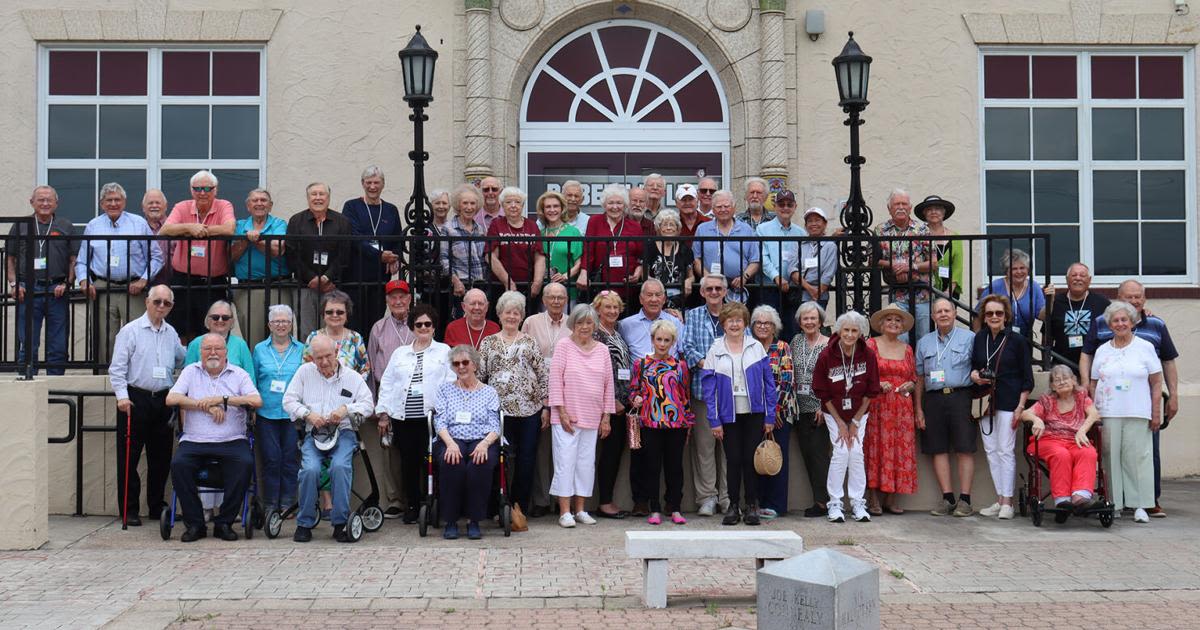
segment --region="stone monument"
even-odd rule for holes
[[[759,630],[823,630],[876,629],[880,627],[879,572],[875,565],[827,548],[821,548],[769,565],[757,571],[757,617]]]

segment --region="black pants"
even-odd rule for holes
[[[814,502],[824,505],[828,502],[827,480],[831,454],[831,446],[828,436],[828,430],[820,413],[799,413],[792,428],[797,437],[807,473]],[[785,469],[780,473],[787,473],[787,456],[784,460]],[[789,446],[785,443],[780,444],[786,450]]]
[[[148,514],[151,519],[158,518],[164,506],[164,491],[170,467],[174,436],[170,422],[173,410],[164,404],[168,390],[154,393],[130,386],[129,391],[130,400],[133,405],[129,448],[128,513],[131,517],[140,514],[141,479],[137,470],[143,448],[147,455],[147,483],[146,494]],[[124,509],[126,486],[125,482],[127,417],[118,411],[116,424],[117,458],[117,502],[119,511]]]
[[[746,506],[757,505],[759,479],[753,463],[754,452],[762,438],[764,418],[763,413],[736,414],[734,423],[724,425],[723,445],[726,458],[726,465],[728,493],[731,506],[739,506],[743,482]]]
[[[688,428],[668,428],[650,429],[643,427],[641,431],[643,465],[644,487],[650,492],[649,505],[651,512],[679,512],[683,489],[683,455],[688,435]],[[661,474],[665,479],[665,509],[660,509],[659,480]]]
[[[622,455],[628,448],[628,429],[625,414],[615,414],[610,421],[611,431],[607,437],[600,440],[598,464],[599,504],[604,505],[612,502],[614,488],[619,472]],[[651,497],[644,484],[644,459],[640,449],[630,451],[629,473],[632,498],[635,503],[646,503]]]
[[[392,419],[391,426],[393,448],[397,450],[400,461],[400,483],[409,509],[415,509],[426,499],[422,481],[426,472],[425,459],[429,443],[429,437],[426,419],[422,417],[400,420]]]
[[[175,304],[167,318],[185,344],[191,339],[207,332],[205,320],[209,308],[215,300],[229,300],[228,281],[227,276],[216,276],[212,277],[186,274],[175,271],[172,276],[172,284],[181,288],[175,290]],[[184,246],[182,243],[175,246]]]
[[[183,519],[189,529],[204,528],[204,514],[197,487],[196,474],[210,460],[219,460],[222,479],[223,498],[219,513],[213,517],[214,525],[231,525],[238,516],[251,479],[254,465],[254,458],[247,441],[239,439],[227,442],[206,443],[182,442],[171,463],[172,480],[183,514]]]
[[[511,469],[513,473],[509,479],[509,498],[511,503],[518,504],[527,514],[531,509],[532,488],[537,462],[537,449],[540,431],[541,413],[539,412],[526,417],[511,416],[506,418],[504,430],[510,451],[514,453]]]
[[[488,458],[484,464],[478,466],[471,460],[471,455],[480,440],[463,441],[455,440],[463,457],[457,465],[446,464],[444,457],[446,449],[444,442],[438,440],[434,453],[439,473],[439,487],[440,513],[442,520],[448,523],[456,523],[464,514],[469,521],[481,521],[486,519],[487,507],[491,493],[494,469],[498,462],[499,448],[497,443],[493,443],[488,450]]]

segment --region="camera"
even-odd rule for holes
[[[987,380],[995,380],[995,372],[992,369],[986,368],[979,370],[980,379]]]

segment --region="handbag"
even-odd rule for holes
[[[528,522],[526,517],[518,504],[514,503],[511,507],[511,512],[510,529],[514,532],[523,532],[528,531]]]
[[[628,443],[630,450],[636,450],[642,447],[640,431],[641,426],[640,422],[639,415],[635,413],[630,413],[626,415]]]
[[[760,475],[771,476],[777,475],[781,471],[782,465],[782,453],[781,448],[772,435],[767,435],[756,448],[754,454],[754,464],[756,472]]]

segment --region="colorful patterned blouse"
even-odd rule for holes
[[[480,345],[481,364],[478,370],[478,378],[495,388],[499,394],[504,412],[511,416],[527,417],[540,412],[546,403],[548,376],[547,365],[534,338],[524,332],[512,343],[505,342],[499,333],[485,338]]]
[[[359,333],[347,329],[342,339],[337,341],[339,362],[344,366],[359,373],[367,380],[370,376],[370,364],[366,345]],[[304,362],[312,362],[311,344],[316,335],[325,332],[324,327],[313,331],[308,335],[302,357]]]
[[[900,262],[906,263],[911,267],[930,261],[932,250],[932,241],[880,241],[879,245],[881,259],[887,259],[893,264]],[[879,236],[896,236],[907,237],[930,236],[929,228],[924,224],[911,220],[906,228],[901,229],[889,219],[876,230]],[[903,288],[908,282],[898,282],[890,268],[884,270],[884,279],[892,288],[892,301],[897,302],[907,302],[909,298],[907,289]],[[931,274],[927,272],[919,273],[909,274],[913,283],[930,283]],[[928,290],[919,290],[916,301],[921,302],[929,301],[930,295]]]
[[[820,400],[812,392],[813,373],[819,356],[827,344],[810,345],[805,334],[801,333],[794,337],[790,346],[794,374],[793,391],[797,413],[813,414],[820,410]]]
[[[689,408],[689,372],[686,363],[675,358],[658,359],[648,356],[637,360],[634,364],[630,389],[630,399],[640,395],[643,400],[638,412],[642,427],[649,428],[688,428],[694,424],[694,417]]]
[[[776,383],[776,388],[778,399],[776,410],[776,418],[790,424],[794,421],[796,413],[796,399],[793,385],[794,381],[793,363],[789,345],[786,341],[776,340],[767,350],[768,357]]]
[[[602,326],[597,325],[594,330],[593,339],[598,342],[604,344],[608,348],[613,371],[614,389],[616,402],[625,407],[629,407],[629,388],[631,379],[620,379],[621,373],[631,362],[630,352],[628,346],[620,334],[615,333],[611,334],[604,330]]]

